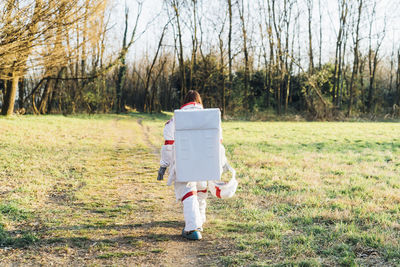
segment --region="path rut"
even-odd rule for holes
[[[165,179],[164,181],[158,181],[154,186],[156,193],[156,199],[165,198],[165,203],[159,202],[158,205],[162,205],[163,207],[154,218],[161,221],[165,220],[169,221],[176,222],[170,229],[163,228],[158,231],[167,231],[164,233],[172,233],[169,239],[164,242],[163,247],[165,253],[160,259],[160,266],[207,266],[211,265],[211,260],[207,257],[212,249],[213,244],[212,240],[209,240],[209,236],[205,233],[203,235],[205,239],[198,241],[190,241],[181,237],[181,230],[184,226],[182,210],[182,207],[180,203],[176,203],[173,187],[162,187],[166,190],[160,190],[162,183],[166,183]],[[141,127],[146,144],[154,156],[155,160],[159,161],[159,147],[155,147],[150,141],[149,136],[151,135],[150,128],[144,125],[140,119],[137,122]],[[156,180],[156,169],[154,177]]]

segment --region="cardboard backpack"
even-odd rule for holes
[[[175,110],[174,114],[175,132],[175,152],[176,182],[185,182],[208,181],[208,187],[211,194],[219,198],[229,198],[234,195],[238,184],[235,171],[227,162],[224,148],[220,142],[221,136],[221,115],[219,109],[203,109],[199,110]],[[224,171],[229,171],[233,174],[231,180],[227,183],[221,181],[221,176]]]

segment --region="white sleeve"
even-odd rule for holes
[[[163,145],[161,149],[161,155],[160,166],[163,167],[168,167],[172,164],[173,158],[173,145]]]
[[[164,133],[163,131],[164,139],[167,140],[174,140],[174,130],[175,132],[174,118],[173,118],[167,122],[164,128]]]
[[[174,158],[173,159],[174,144],[164,144],[161,149],[161,155],[160,166],[162,167],[166,167],[170,166],[173,162]],[[165,141],[174,141],[174,127],[173,118],[169,121],[168,121],[164,128],[164,137]]]
[[[227,163],[226,152],[224,147],[221,143],[220,146],[220,162],[222,169]]]

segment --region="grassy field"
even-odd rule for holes
[[[80,116],[73,117],[53,116],[0,118],[0,265],[98,265],[130,266],[134,265],[179,266],[187,265],[226,266],[400,266],[400,123],[350,123],[262,122],[229,121],[223,123],[224,142],[231,165],[238,171],[239,187],[236,196],[230,200],[209,199],[208,220],[201,242],[187,242],[180,237],[183,221],[180,205],[175,203],[173,189],[156,180],[163,125],[170,115],[153,116],[134,113],[128,115]]]

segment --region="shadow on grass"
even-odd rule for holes
[[[231,151],[234,147],[245,145],[259,148],[263,152],[292,152],[290,153],[299,152],[305,152],[303,151],[312,152],[335,153],[347,153],[350,151],[357,153],[360,153],[367,150],[371,150],[371,153],[375,151],[378,152],[392,151],[396,151],[400,149],[400,142],[396,141],[392,142],[374,142],[359,140],[349,141],[351,140],[341,140],[333,142],[331,141],[323,142],[301,143],[301,142],[294,144],[276,144],[269,142],[250,142],[230,144],[226,145],[227,149]]]
[[[92,246],[94,244],[100,243],[109,244],[113,245],[117,247],[129,246],[134,247],[141,246],[145,246],[145,244],[162,242],[169,241],[180,241],[184,242],[186,240],[179,234],[159,234],[147,233],[149,234],[137,235],[133,235],[121,236],[113,238],[99,238],[77,237],[66,237],[44,238],[37,241],[37,245],[41,245],[43,246],[57,244],[68,244],[68,247],[75,247],[79,248]]]
[[[152,121],[157,120],[167,121],[168,120],[173,116],[173,113],[163,113],[165,112],[157,113],[149,114],[151,113],[138,112],[136,111],[134,112],[130,112],[124,115],[128,115],[130,117],[139,119],[152,120]]]
[[[141,242],[149,242],[178,241],[185,241],[180,234],[180,230],[183,226],[183,222],[179,221],[155,221],[147,223],[128,224],[120,225],[116,224],[102,225],[89,224],[57,227],[45,227],[33,229],[9,231],[5,231],[3,227],[0,227],[0,247],[25,248],[34,245],[48,245],[57,243],[58,244],[67,244],[71,247],[86,247],[86,245],[100,242],[105,243],[112,243],[120,245],[129,245],[130,243]],[[160,234],[148,233],[136,236],[135,234],[114,238],[94,239],[86,237],[66,237],[44,238],[40,238],[40,236],[53,231],[68,231],[91,230],[108,230],[112,231],[133,230],[149,230],[160,227],[176,229],[176,234],[171,234],[171,230],[167,230],[168,234]]]

